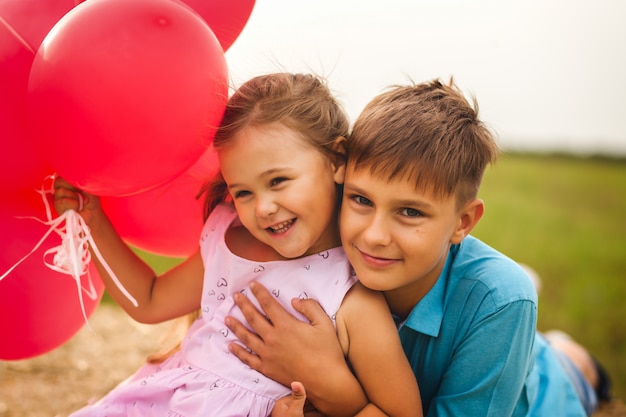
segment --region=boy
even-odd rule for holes
[[[540,336],[536,336],[537,294],[525,271],[515,262],[469,235],[484,213],[484,203],[476,197],[484,171],[496,158],[499,151],[492,135],[477,117],[477,105],[471,106],[457,87],[435,81],[412,86],[397,87],[380,95],[368,104],[356,122],[349,142],[348,159],[340,223],[343,246],[361,282],[367,287],[383,292],[397,322],[404,349],[419,383],[425,416],[584,416],[593,412],[597,400],[592,388],[575,366],[570,368],[571,378],[564,370],[569,360]],[[302,381],[309,397],[338,398],[342,393],[325,391],[324,380],[340,378],[351,384],[331,336],[332,329],[315,306],[306,301],[294,301],[296,308],[311,319],[312,325],[300,325],[284,314],[262,287],[256,286],[254,291],[269,320],[265,320],[243,296],[237,301],[257,336],[245,330],[241,323],[229,319],[228,324],[253,354],[238,345],[231,347],[233,353],[254,368],[286,384],[294,380]]]

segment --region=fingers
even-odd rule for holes
[[[303,417],[305,412],[306,395],[303,384],[299,382],[292,382],[291,387],[292,391],[290,395],[282,398],[277,401],[271,414],[272,417]]]
[[[226,317],[226,323],[242,344],[230,345],[231,352],[250,367],[287,386],[294,380],[299,380],[309,385],[309,376],[320,370],[319,361],[302,354],[303,350],[312,354],[312,358],[326,358],[330,349],[345,364],[343,354],[331,319],[327,317],[321,307],[314,301],[294,301],[297,309],[321,324],[319,328],[294,317],[280,304],[272,294],[259,283],[250,283],[251,294],[250,299],[240,293],[233,296],[244,318],[239,321],[232,317]],[[252,295],[257,299],[258,304],[252,304]]]
[[[298,298],[292,300],[292,304],[294,309],[306,317],[312,325],[319,325],[327,323],[332,326],[330,319],[319,303],[315,300],[311,299],[296,299]]]
[[[88,223],[91,218],[92,214],[86,214],[86,212],[92,213],[101,209],[99,197],[88,193],[76,187],[61,177],[56,177],[54,183],[54,207],[58,214],[61,214],[70,209],[79,212]]]
[[[296,320],[277,300],[265,287],[257,282],[252,282],[250,285],[252,292],[260,306],[265,314],[264,318],[275,326],[290,320]],[[262,329],[257,329],[250,321],[246,315],[246,318],[255,331],[259,332]],[[259,317],[253,317],[257,319]]]
[[[261,364],[260,358],[256,354],[252,353],[263,349],[263,342],[258,335],[252,332],[238,320],[233,317],[229,316],[225,319],[226,326],[234,333],[244,346],[238,343],[233,343],[229,344],[229,350],[232,353],[243,362],[252,368],[258,370]]]
[[[61,214],[68,210],[74,210],[79,212],[83,209],[85,200],[79,191],[77,191],[63,187],[55,187],[54,194],[54,206],[56,211]]]
[[[228,347],[229,351],[235,356],[242,362],[252,368],[258,371],[262,364],[260,357],[246,349],[242,346],[237,343],[230,343]]]
[[[291,398],[292,400],[289,406],[289,416],[300,416],[304,415],[305,410],[306,398],[306,393],[303,384],[299,382],[295,381],[291,383]]]
[[[302,408],[304,405],[304,403],[306,399],[306,392],[304,386],[301,382],[299,382],[295,381],[291,383],[292,397],[295,401],[301,402]]]
[[[235,301],[252,331],[237,319],[231,316],[226,317],[225,322],[227,326],[237,337],[243,345],[232,343],[229,346],[230,351],[242,361],[255,370],[261,370],[262,362],[259,356],[253,352],[261,354],[265,351],[266,346],[263,339],[273,330],[273,325],[263,313],[259,311],[247,297],[239,293],[232,295]],[[272,297],[261,284],[251,285],[252,288],[258,285],[261,298],[268,297]]]
[[[65,189],[77,192],[79,191],[79,189],[75,187],[70,183],[63,178],[58,176],[57,175],[54,179],[54,184],[53,186],[55,191],[59,189]]]
[[[53,186],[54,192],[54,202],[55,208],[60,214],[71,209],[77,211],[81,211],[84,204],[84,198],[81,194],[80,190],[61,177],[55,177]]]
[[[257,309],[251,301],[243,294],[238,293],[233,296],[236,303],[250,327],[252,328],[254,332],[258,334],[262,337],[267,331],[271,330],[272,324],[268,319],[268,317]]]

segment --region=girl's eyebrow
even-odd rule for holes
[[[290,168],[286,167],[279,167],[277,168],[272,168],[265,171],[258,175],[259,179],[260,178],[266,177],[274,175],[278,173],[284,173],[290,170]],[[231,184],[227,184],[227,187],[230,191],[230,189],[244,186],[238,183],[233,183]]]

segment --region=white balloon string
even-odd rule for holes
[[[91,235],[89,227],[81,216],[74,210],[68,210],[53,220],[46,193],[52,193],[43,189],[37,191],[42,197],[45,206],[47,221],[31,216],[17,218],[33,219],[50,227],[32,250],[18,261],[6,272],[0,276],[0,281],[6,277],[39,248],[52,232],[57,233],[62,239],[61,245],[48,249],[43,256],[44,265],[53,270],[73,277],[76,283],[79,300],[83,317],[89,329],[93,331],[88,321],[84,304],[83,291],[92,301],[98,297],[89,272],[89,266],[91,259],[90,247],[119,290],[123,293],[134,306],[138,306],[136,299],[127,291],[104,259]],[[86,274],[88,287],[84,289],[80,277]],[[82,209],[83,203],[82,197],[79,193],[79,205]],[[49,256],[53,257],[52,264],[46,260]]]

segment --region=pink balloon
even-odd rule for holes
[[[43,252],[60,244],[62,239],[54,232],[45,241],[40,248],[29,257],[0,282],[0,332],[3,341],[0,345],[0,359],[10,360],[23,359],[46,353],[61,345],[71,338],[85,323],[81,310],[76,282],[71,276],[53,271],[43,264]],[[3,274],[24,256],[29,253],[44,235],[48,227],[32,219],[22,219],[15,216],[34,216],[45,220],[44,206],[40,196],[31,189],[27,193],[8,195],[0,207],[0,235],[4,237],[0,242],[0,274]],[[103,285],[96,270],[92,267],[90,271],[97,297],[92,300],[83,292],[84,305],[88,316],[94,311],[103,293]],[[88,288],[87,275],[80,278],[84,287]]]
[[[120,235],[129,244],[145,251],[165,256],[186,258],[198,250],[200,233],[203,225],[203,215],[204,195],[197,200],[196,196],[206,181],[218,172],[218,164],[216,155],[211,146],[190,169],[180,176],[158,188],[142,193],[126,197],[102,197],[101,202],[104,210]]]
[[[228,92],[226,64],[220,44],[206,23],[187,6],[173,0],[90,0],[76,6],[58,22],[43,41],[31,68],[28,93],[28,105],[35,141],[57,173],[80,188],[97,195],[124,196],[146,191],[168,182],[189,168],[206,149],[223,114]]]
[[[224,51],[227,51],[240,34],[248,20],[254,6],[255,0],[235,0],[223,1],[215,0],[211,1],[205,0],[184,0],[184,2],[197,12],[206,22],[211,28],[219,40]]]

